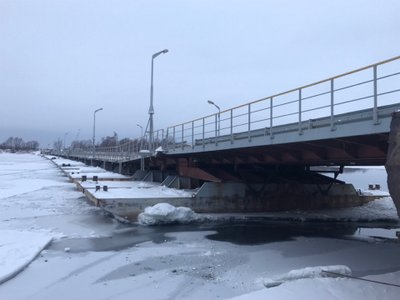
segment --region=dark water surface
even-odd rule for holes
[[[212,231],[213,233],[206,235],[206,239],[217,241],[227,242],[239,245],[256,245],[294,240],[299,237],[346,239],[354,239],[367,238],[383,240],[396,240],[395,232],[400,228],[399,224],[395,223],[370,223],[366,224],[358,223],[310,222],[270,221],[249,221],[233,222],[231,221],[226,223],[212,224],[167,225],[157,226],[146,226],[121,224],[114,232],[112,236],[106,237],[72,238],[68,238],[54,241],[47,249],[63,251],[68,247],[67,251],[74,252],[99,251],[117,251],[132,247],[144,242],[150,241],[156,243],[162,243],[175,239],[168,236],[168,233],[185,232],[207,232]]]

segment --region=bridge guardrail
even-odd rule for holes
[[[136,141],[131,141],[117,146],[107,147],[100,147],[96,146],[95,150],[92,148],[84,148],[86,149],[78,148],[73,148],[65,149],[57,151],[53,151],[52,154],[56,155],[67,156],[90,159],[107,160],[105,161],[119,162],[128,161],[140,158],[139,152],[147,147],[141,144]]]
[[[231,143],[235,143],[235,135],[247,134],[250,139],[253,132],[260,129],[266,130],[266,134],[273,138],[275,129],[287,124],[297,124],[298,133],[302,134],[304,126],[318,118],[328,118],[332,132],[336,129],[338,122],[336,117],[344,113],[366,109],[372,111],[371,120],[374,124],[379,124],[378,107],[400,102],[400,55],[393,58],[352,71],[278,94],[263,98],[217,113],[169,127],[155,132],[155,136],[164,141],[164,148],[170,152],[178,152],[190,149],[199,151],[211,142],[217,147],[219,142],[223,142],[228,138]]]
[[[357,111],[369,111],[372,124],[379,124],[379,107],[386,107],[392,104],[400,104],[400,55],[393,58],[310,84],[281,93],[259,99],[230,109],[158,130],[154,132],[155,148],[160,146],[166,151],[172,153],[198,151],[205,149],[207,145],[214,144],[216,149],[219,143],[226,142],[233,144],[237,140],[247,136],[249,140],[255,135],[263,134],[273,140],[275,134],[286,130],[297,131],[300,136],[306,128],[313,128],[315,118],[329,126],[331,131],[335,131],[340,123],[339,117],[346,113]],[[125,144],[113,147],[97,147],[95,152],[91,149],[69,149],[63,154],[84,158],[92,158],[118,162],[139,159],[141,150],[148,149],[146,143],[136,144],[132,141]]]

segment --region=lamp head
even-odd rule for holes
[[[220,107],[212,101],[211,100],[207,100],[208,103],[216,107],[220,113]]]
[[[153,59],[162,54],[164,54],[168,52],[168,49],[164,49],[164,50],[158,52],[152,55],[152,59]]]

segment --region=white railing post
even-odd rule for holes
[[[273,97],[270,97],[270,138],[273,139]]]
[[[248,141],[252,140],[251,139],[250,137],[251,125],[251,103],[249,103],[248,106],[248,121],[247,119],[248,123],[248,129],[247,127],[248,133]]]
[[[331,131],[333,131],[337,128],[335,128],[334,119],[334,85],[334,81],[333,77],[330,81],[330,123]]]
[[[192,145],[192,149],[194,149],[194,121],[190,122],[192,123],[191,133],[192,131],[191,136],[191,137],[192,143],[191,141]]]
[[[233,134],[233,109],[231,109],[230,112],[230,133],[231,143],[232,145],[234,141]]]
[[[175,126],[173,126],[173,147],[174,151],[176,147],[175,134]]]
[[[219,115],[215,114],[215,144],[217,147],[218,143],[218,116]]]
[[[375,125],[379,124],[378,115],[378,108],[377,110],[378,102],[378,96],[377,77],[377,65],[374,65],[373,68],[373,77],[374,91],[373,100],[374,98],[373,115],[373,121]]]
[[[299,114],[298,118],[299,128],[299,135],[302,135],[303,131],[302,133],[302,90],[301,88],[298,90],[299,94],[299,101],[298,105],[299,109],[298,114]]]
[[[182,123],[181,128],[182,126],[181,131],[182,129],[181,140],[181,148],[183,151],[184,147],[184,123]]]
[[[205,118],[202,118],[202,138],[203,150],[205,147]]]

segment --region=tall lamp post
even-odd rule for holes
[[[154,116],[153,97],[153,80],[154,60],[155,58],[160,55],[168,52],[168,48],[153,54],[152,56],[151,67],[151,76],[150,97],[149,118],[149,150],[151,154],[153,153],[154,133],[153,114]]]
[[[142,147],[144,142],[143,143],[144,138],[143,133],[143,127],[139,124],[135,124],[140,128],[141,132],[140,139],[140,144],[138,146],[138,153]]]
[[[66,132],[64,135],[64,143],[63,148],[65,152],[66,146],[66,137],[69,133],[70,132]]]
[[[137,124],[136,124],[141,130],[141,138],[143,138],[143,127],[141,125]]]
[[[95,134],[96,118],[96,113],[102,110],[103,110],[103,108],[99,108],[94,111],[93,126],[93,139],[92,144],[93,142],[92,148],[93,146],[92,152],[92,156],[94,160],[95,157]]]
[[[218,109],[218,134],[217,134],[219,137],[220,133],[220,115],[221,111],[219,106],[212,101],[211,100],[207,100],[208,103],[214,106]]]

